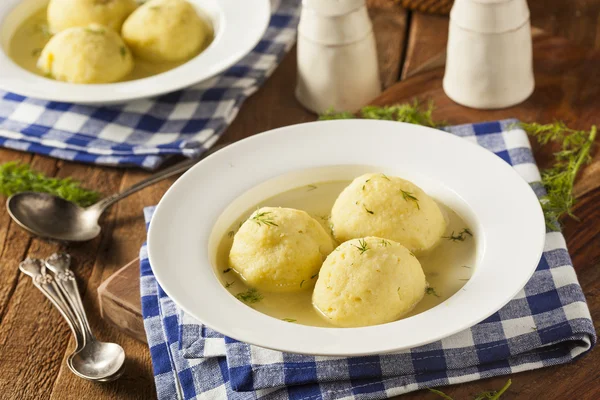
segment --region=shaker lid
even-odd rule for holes
[[[491,34],[507,32],[521,27],[530,17],[529,11],[526,0],[456,0],[450,13],[450,17],[452,21],[462,28],[476,32]]]
[[[310,9],[316,13],[326,16],[334,16],[346,14],[366,4],[365,0],[303,0],[303,7]]]

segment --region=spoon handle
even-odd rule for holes
[[[56,282],[58,287],[72,308],[79,321],[85,342],[88,342],[96,340],[91,330],[77,285],[74,274],[69,268],[71,261],[70,255],[63,253],[55,253],[46,259],[44,262],[47,268],[54,273]]]
[[[84,346],[83,334],[78,321],[74,313],[69,304],[61,293],[52,275],[46,273],[45,268],[41,260],[28,258],[20,264],[19,268],[22,272],[31,277],[34,285],[37,288],[47,297],[58,310],[67,322],[75,337],[76,347],[75,351],[81,350]]]
[[[201,154],[199,158],[192,159],[188,159],[165,169],[133,185],[119,193],[114,194],[101,200],[88,208],[97,208],[102,212],[113,204],[122,199],[144,188],[167,178],[185,171],[203,159],[228,145],[230,143],[225,143],[213,147]]]

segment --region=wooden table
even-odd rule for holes
[[[173,180],[167,180],[125,199],[110,210],[104,222],[102,235],[91,242],[67,247],[31,238],[11,221],[4,208],[0,209],[0,397],[8,399],[151,399],[156,397],[148,348],[143,344],[121,333],[103,322],[99,316],[96,291],[101,282],[137,255],[140,246],[145,239],[145,230],[141,212],[144,206],[156,204]],[[99,338],[121,343],[128,356],[127,372],[119,381],[107,384],[92,384],[73,376],[64,364],[65,357],[72,351],[74,344],[67,326],[49,303],[18,270],[18,263],[27,256],[44,257],[58,250],[68,250],[77,261],[74,270],[79,279],[92,326]],[[448,18],[408,12],[393,7],[385,0],[371,0],[371,10],[378,34],[380,62],[386,72],[383,81],[386,87],[418,70],[446,46]],[[292,50],[262,89],[245,103],[240,113],[225,135],[230,141],[269,129],[316,119],[300,107],[293,96],[295,77],[295,50]],[[513,385],[503,398],[510,399],[600,399],[600,352],[595,351],[573,364],[522,373],[512,377]],[[567,221],[565,231],[579,276],[594,318],[600,321],[600,230],[591,228],[600,224],[600,189],[590,190],[580,201],[575,212],[584,218],[584,222]],[[600,47],[598,19],[600,6],[585,1],[553,0],[531,4],[534,24],[553,32],[565,35],[581,44]],[[8,150],[0,150],[0,163],[13,160],[20,160],[51,176],[65,177],[70,176],[105,194],[113,193],[147,176],[147,172],[89,166]],[[500,377],[446,388],[445,392],[457,399],[471,399],[475,393],[503,386],[506,378]],[[426,392],[407,394],[402,399],[436,399],[436,395]]]

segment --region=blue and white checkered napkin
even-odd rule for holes
[[[584,296],[580,287],[561,232],[549,232],[546,236],[544,254],[532,278],[512,301],[484,321],[464,331],[434,343],[393,354],[344,358],[303,356],[264,349],[233,340],[209,329],[181,311],[158,286],[149,264],[145,246],[141,251],[141,292],[144,321],[152,358],[159,399],[176,399],[178,394],[184,399],[282,399],[286,400],[355,399],[381,399],[427,387],[453,384],[570,362],[590,350],[596,342],[596,334]],[[448,129],[451,133],[485,147],[512,165],[540,196],[544,191],[525,131],[514,128],[514,120],[457,126]],[[145,209],[146,222],[150,221],[154,209]]]
[[[178,155],[196,157],[213,144],[235,117],[242,103],[262,85],[294,43],[300,8],[300,0],[272,0],[274,11],[267,31],[256,47],[240,61],[220,75],[189,88],[152,99],[140,100],[121,105],[102,107],[95,107],[45,101],[26,97],[0,90],[0,146],[74,161],[116,166],[132,165],[150,169],[157,168],[167,156]]]

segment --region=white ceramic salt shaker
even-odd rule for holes
[[[534,88],[534,80],[532,62],[532,46],[529,9],[525,0],[456,0],[450,14],[450,23],[446,67],[443,85],[445,93],[455,102],[472,108],[489,109],[505,108],[520,103],[530,96]]]
[[[297,62],[298,76],[296,90],[296,97],[303,106],[316,113],[322,113],[331,108],[341,111],[356,111],[381,93],[381,85],[379,75],[376,46],[371,22],[367,12],[365,0],[304,0],[298,29]]]

